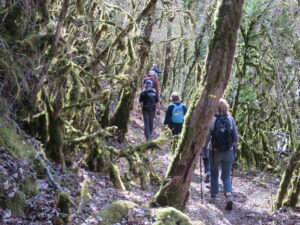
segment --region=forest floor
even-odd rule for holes
[[[190,197],[185,212],[190,218],[195,225],[205,224],[208,225],[253,225],[260,224],[265,225],[270,224],[293,225],[300,225],[300,208],[272,212],[272,206],[275,199],[280,179],[273,176],[265,172],[243,172],[240,167],[234,171],[233,186],[234,205],[232,211],[225,210],[225,196],[220,192],[215,203],[210,203],[210,199],[209,184],[202,182],[203,204],[201,200],[201,178],[204,182],[204,174],[200,175],[200,163],[197,163],[190,189]],[[138,134],[143,134],[143,127],[142,116],[133,110],[131,125],[131,133],[129,133],[129,141],[133,143],[142,141],[143,136]],[[165,174],[171,158],[171,154],[168,148],[165,148],[163,153],[157,153],[159,157],[154,164],[159,174]],[[156,116],[155,127],[155,136],[159,135],[162,125],[165,113],[162,111],[160,118]],[[222,183],[220,180],[220,191],[222,187]],[[149,195],[153,196],[154,193]]]
[[[190,191],[190,197],[185,212],[190,218],[195,225],[199,225],[203,224],[210,225],[254,225],[259,224],[266,225],[270,224],[291,225],[300,225],[300,212],[299,208],[272,212],[272,205],[274,201],[280,180],[277,178],[265,172],[255,173],[244,172],[239,168],[235,170],[233,182],[234,205],[232,211],[227,211],[224,209],[225,199],[220,193],[215,203],[210,203],[209,184],[202,182],[203,198],[203,203],[201,200],[201,183],[199,163],[198,163],[195,170],[192,181]],[[115,188],[107,175],[100,173],[90,172],[82,168],[75,173],[70,170],[63,169],[58,165],[52,164],[52,171],[55,171],[55,177],[59,179],[61,184],[70,195],[75,202],[80,202],[83,181],[88,182],[88,193],[86,199],[81,199],[81,207],[71,207],[72,213],[72,218],[70,224],[98,224],[102,220],[98,213],[106,208],[111,202],[118,200],[128,200],[136,203],[137,207],[129,211],[128,216],[115,225],[143,225],[152,224],[153,218],[146,206],[158,189],[159,185],[151,186],[149,190],[143,190],[137,185],[131,185],[130,189],[123,191]],[[39,177],[38,181],[40,189],[39,194],[26,200],[26,216],[16,217],[8,210],[3,210],[0,206],[0,224],[29,224],[33,225],[44,224],[53,224],[53,218],[60,214],[56,206],[57,193],[49,181],[48,177]],[[0,150],[0,170],[5,174],[14,174],[32,173],[27,168],[26,162],[15,159],[6,152],[2,147]],[[128,143],[132,145],[136,145],[144,142],[142,115],[137,110],[133,110],[131,117],[130,127],[128,135]],[[162,151],[155,152],[151,159],[157,174],[163,177],[165,174],[172,157],[167,145],[164,145]],[[155,118],[155,137],[159,136],[163,121],[164,113],[162,112],[160,117]],[[15,176],[11,176],[4,182],[5,186],[15,186],[17,183]],[[80,161],[80,155],[75,156],[74,161]],[[120,169],[124,162],[120,161]]]

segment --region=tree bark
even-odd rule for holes
[[[193,172],[200,153],[201,147],[204,143],[212,116],[213,116],[218,105],[219,99],[222,95],[227,85],[230,76],[235,49],[238,29],[242,12],[243,0],[222,0],[219,5],[213,38],[210,43],[208,56],[206,63],[206,82],[205,87],[200,99],[195,97],[193,105],[190,107],[186,122],[185,122],[182,135],[177,146],[176,152],[172,162],[169,167],[166,177],[161,188],[157,194],[153,203],[154,206],[164,206],[169,205],[180,209],[184,208],[189,196],[189,188]],[[200,94],[198,89],[198,91],[198,97]]]
[[[292,155],[290,159],[287,167],[282,177],[282,178],[278,192],[277,197],[275,204],[275,209],[280,209],[278,208],[282,207],[283,202],[288,192],[288,188],[290,184],[293,174],[296,168],[299,163],[298,163],[300,160],[300,144],[297,149]]]
[[[141,73],[143,69],[145,60],[148,57],[151,45],[150,39],[153,27],[153,15],[150,13],[155,9],[157,0],[153,0],[147,5],[147,11],[143,10],[143,12],[149,14],[147,22],[144,32],[141,38],[141,42],[140,47],[138,50],[138,56],[140,59],[140,64],[138,68],[138,71],[134,71],[130,79],[128,84],[122,89],[121,94],[120,100],[117,107],[116,111],[112,119],[111,124],[118,127],[119,132],[119,141],[123,141],[127,132],[130,114],[131,109],[132,111],[135,96],[142,79],[142,75]],[[138,19],[137,22],[141,22]],[[150,5],[152,7],[148,7]]]
[[[165,50],[165,59],[163,73],[163,77],[161,87],[161,92],[162,94],[167,85],[167,83],[171,69],[170,67],[171,63],[171,62],[172,42],[170,41],[166,43]],[[167,40],[169,40],[172,36],[172,24],[174,17],[171,17],[167,25]],[[164,98],[166,97],[164,96],[163,96]]]
[[[300,192],[300,165],[298,165],[298,169],[296,170],[294,174],[294,178],[292,183],[292,187],[288,194],[287,200],[282,204],[285,206],[296,207],[296,205],[297,205]]]
[[[182,100],[185,101],[189,100],[192,91],[193,93],[196,88],[197,88],[200,83],[202,75],[202,69],[200,65],[200,61],[204,59],[206,52],[203,51],[204,45],[204,39],[205,35],[209,35],[211,28],[212,21],[212,17],[214,13],[214,9],[216,6],[217,0],[214,0],[208,7],[206,14],[205,20],[201,27],[200,31],[197,34],[195,41],[194,54],[194,58],[192,63],[189,69],[184,82],[182,94]],[[194,80],[196,80],[196,86],[193,85]],[[196,78],[192,76],[196,74]]]
[[[58,23],[56,29],[55,35],[54,42],[51,48],[50,53],[51,58],[55,56],[56,54],[57,47],[59,39],[61,38],[61,34],[65,20],[68,11],[69,5],[70,0],[64,0],[60,14]]]

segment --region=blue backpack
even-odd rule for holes
[[[173,108],[171,121],[174,123],[183,123],[184,121],[184,117],[183,106],[182,104],[176,105],[178,104],[173,104],[174,108]]]

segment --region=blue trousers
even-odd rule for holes
[[[144,133],[147,141],[151,138],[153,131],[153,123],[155,115],[155,111],[151,112],[150,110],[150,112],[146,111],[143,111],[144,127]]]
[[[221,179],[223,183],[224,189],[224,193],[231,192],[232,192],[231,173],[232,167],[234,160],[234,152],[233,150],[229,150],[224,152],[213,151],[209,151],[209,155],[211,174],[210,184],[211,194],[213,196],[217,195],[219,191],[219,182],[218,184],[219,178],[219,166],[221,166]]]

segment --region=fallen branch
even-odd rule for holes
[[[50,182],[59,192],[65,192],[61,186],[60,185],[60,184],[55,181],[48,166],[47,166],[45,162],[41,157],[39,153],[38,152],[35,156],[35,159],[39,161],[44,169],[45,169],[46,172]],[[72,206],[77,207],[77,206],[71,198],[70,200],[70,204],[71,202]]]

